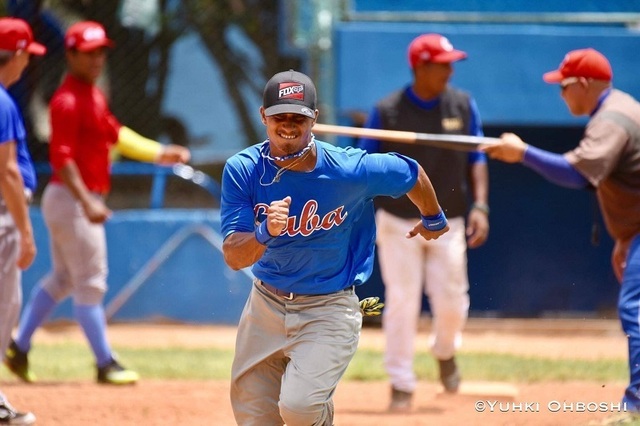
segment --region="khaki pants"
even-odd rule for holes
[[[286,424],[290,426],[333,425],[333,406],[332,397],[336,387],[357,349],[362,322],[357,296],[352,288],[328,295],[298,296],[290,301],[269,292],[256,280],[241,317],[237,334],[235,357],[232,368],[231,401],[236,420],[239,425],[272,426]]]
[[[11,339],[11,332],[18,322],[22,302],[21,271],[16,264],[19,252],[20,240],[19,234],[2,198],[0,196],[0,359],[2,359]]]
[[[107,288],[107,255],[105,230],[103,224],[96,224],[89,222],[84,213],[80,204],[65,185],[50,183],[44,191],[42,202],[42,212],[50,235],[52,270],[39,283],[57,303],[72,294],[76,304],[85,305],[93,305],[101,302]]]
[[[419,219],[406,219],[395,216],[383,210],[378,210],[376,220],[378,230],[377,237],[378,252],[381,275],[385,285],[385,307],[383,313],[383,327],[386,339],[385,357],[384,362],[394,388],[411,393],[417,384],[413,366],[415,343],[423,293],[428,296],[432,317],[431,350],[437,359],[450,359],[461,342],[461,333],[466,321],[469,307],[465,227],[462,216],[449,219],[450,230],[436,240],[427,241],[418,237],[411,239],[404,238],[407,230],[411,229]]]

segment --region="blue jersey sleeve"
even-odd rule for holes
[[[369,193],[373,196],[385,195],[397,198],[405,194],[412,189],[417,180],[418,172],[418,163],[414,160],[408,157],[392,152],[388,153],[376,154],[368,154],[363,157],[366,162],[367,178]]]
[[[19,135],[18,123],[20,119],[14,104],[10,99],[6,91],[1,88],[2,92],[0,92],[0,143],[11,141],[17,142],[19,138],[25,136],[20,134]]]
[[[252,198],[249,192],[251,187],[249,180],[249,174],[247,169],[237,157],[232,157],[228,161],[223,170],[222,178],[221,215],[221,230],[224,239],[234,232],[253,232],[255,227],[255,221]]]
[[[470,110],[470,135],[473,136],[483,137],[484,135],[480,114],[476,103],[474,99],[470,98],[469,106]],[[487,157],[485,153],[481,151],[471,151],[469,154],[469,164],[480,163],[487,163]]]
[[[548,180],[558,185],[570,188],[576,188],[578,189],[588,187],[589,181],[575,169],[562,154],[552,153],[529,145],[524,153],[523,164],[532,169]]]

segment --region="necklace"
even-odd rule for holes
[[[280,162],[288,160],[302,156],[308,152],[312,148],[315,143],[315,136],[311,133],[311,138],[309,142],[306,147],[299,151],[295,153],[282,156],[270,156],[269,138],[265,140],[260,148],[260,153],[262,157],[272,161],[280,161]]]
[[[309,144],[303,150],[298,153],[292,155],[296,156],[290,158],[297,158],[291,163],[278,169],[273,179],[268,183],[264,183],[263,180],[267,167],[267,163],[270,161],[283,161],[281,160],[275,160],[267,155],[262,155],[263,161],[263,172],[260,178],[259,182],[261,186],[269,186],[275,183],[279,182],[280,178],[286,171],[291,170],[295,166],[303,161],[308,155],[315,144],[313,137]],[[274,158],[280,158],[279,156]],[[273,166],[277,167],[275,164]]]

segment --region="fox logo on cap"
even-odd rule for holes
[[[310,118],[315,118],[316,102],[316,91],[315,86],[309,77],[302,73],[291,70],[275,74],[266,84],[263,94],[263,104],[265,115],[270,116],[278,114],[301,114]]]
[[[278,95],[278,99],[287,99],[304,100],[304,85],[299,83],[293,82],[287,83],[280,83],[279,88]]]

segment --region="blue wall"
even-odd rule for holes
[[[192,322],[236,324],[251,287],[251,279],[246,273],[233,271],[224,264],[221,252],[199,233],[192,233],[188,230],[203,229],[211,234],[213,238],[218,238],[219,222],[218,212],[214,210],[155,210],[133,211],[116,211],[106,226],[108,250],[109,276],[109,289],[104,300],[107,306],[119,295],[140,269],[144,267],[165,244],[171,244],[172,238],[181,235],[185,236],[172,252],[167,251],[167,256],[153,264],[158,267],[111,318],[116,321],[149,320],[161,318]],[[24,273],[23,282],[25,304],[31,290],[36,283],[50,268],[47,231],[38,208],[32,208],[31,212],[38,251],[36,262]],[[71,301],[61,304],[54,314],[53,318],[72,318]]]
[[[584,119],[575,118],[570,115],[560,97],[558,87],[544,83],[541,76],[545,72],[557,68],[566,53],[574,49],[589,47],[597,48],[608,57],[614,70],[614,85],[640,98],[640,81],[637,77],[637,58],[631,52],[640,51],[640,32],[620,27],[579,27],[528,25],[466,25],[414,23],[395,24],[385,23],[346,22],[338,24],[335,31],[335,60],[336,67],[335,108],[341,124],[347,124],[349,113],[353,111],[369,111],[376,101],[386,94],[411,82],[411,75],[407,60],[406,49],[412,39],[422,33],[435,32],[446,35],[455,47],[468,52],[468,59],[455,64],[455,73],[452,80],[453,84],[471,93],[476,98],[484,124],[565,125],[584,123]]]
[[[581,311],[588,315],[613,309],[618,287],[607,263],[612,243],[605,236],[600,246],[592,247],[589,242],[592,220],[591,199],[588,193],[568,190],[541,184],[540,178],[523,168],[497,164],[492,170],[492,227],[490,239],[484,247],[470,251],[471,315],[537,316],[552,311]],[[250,273],[232,271],[224,264],[220,250],[219,219],[217,210],[147,210],[143,211],[117,211],[106,225],[110,274],[105,304],[109,309],[136,281],[136,275],[152,266],[150,277],[137,288],[111,319],[115,321],[131,321],[165,319],[201,323],[236,324],[251,287]],[[25,303],[33,286],[50,268],[47,233],[39,209],[32,208],[31,213],[39,252],[35,262],[24,274]],[[356,290],[360,297],[385,294],[377,269],[371,280]],[[55,312],[53,318],[72,318],[71,302],[67,300]],[[194,230],[206,230],[205,234],[190,232]],[[175,250],[166,250],[175,241]]]
[[[490,1],[484,0],[401,0],[351,0],[354,11],[435,11],[458,12],[478,11],[491,12],[613,12],[637,12],[640,8],[640,0],[583,0],[579,1],[571,0],[494,0]]]

